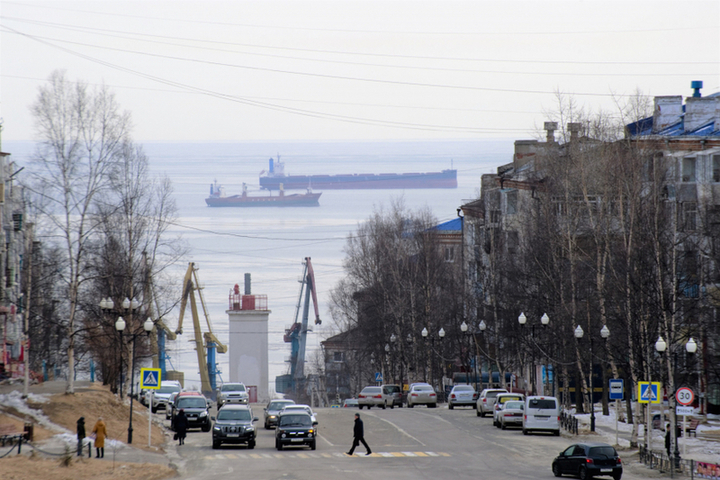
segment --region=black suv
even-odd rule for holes
[[[567,448],[556,457],[552,464],[552,470],[555,476],[559,477],[564,474],[569,474],[578,476],[581,480],[585,480],[597,476],[612,476],[614,480],[620,480],[623,472],[621,460],[613,446],[602,443],[580,443],[572,445]]]
[[[283,446],[309,446],[312,450],[316,450],[316,433],[315,426],[318,422],[313,422],[310,414],[293,412],[279,415],[275,436],[275,441],[277,450],[282,450]]]
[[[171,428],[174,430],[175,420],[180,410],[183,410],[187,418],[188,428],[201,428],[203,432],[209,432],[211,428],[211,420],[209,414],[209,404],[204,396],[200,394],[194,394],[188,395],[182,394],[178,394],[174,401],[172,412]]]
[[[222,443],[243,444],[247,444],[249,449],[254,449],[256,442],[256,432],[253,423],[259,420],[257,417],[253,417],[251,408],[246,405],[231,405],[229,404],[222,407],[217,414],[217,418],[211,417],[215,422],[212,431],[212,448],[217,449]]]

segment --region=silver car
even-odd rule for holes
[[[264,425],[265,429],[269,429],[277,425],[278,416],[284,407],[295,404],[294,400],[286,399],[278,399],[276,400],[271,400],[268,404],[264,409]]]
[[[474,388],[469,385],[455,385],[452,389],[448,401],[448,408],[452,410],[456,406],[469,406],[475,409],[478,395]]]
[[[378,406],[384,409],[386,408],[385,401],[382,394],[382,388],[378,386],[367,386],[362,390],[358,396],[358,407],[361,409],[366,406],[369,410],[373,406]]]
[[[495,399],[495,403],[493,409],[493,425],[499,428],[501,427],[499,414],[503,404],[508,401],[524,401],[525,397],[524,394],[518,393],[498,393]]]
[[[226,383],[217,389],[217,405],[219,409],[226,404],[248,404],[249,398],[245,385],[242,383]]]
[[[509,400],[502,404],[502,405],[498,411],[499,423],[499,428],[504,430],[510,426],[515,426],[522,427],[524,411],[524,401]]]
[[[407,397],[407,402],[408,408],[412,408],[416,405],[426,405],[430,408],[435,408],[437,405],[437,396],[432,386],[425,384],[412,385]]]
[[[492,413],[494,408],[496,396],[500,393],[508,393],[506,389],[484,389],[481,393],[477,400],[476,407],[476,415],[484,417],[488,413]]]

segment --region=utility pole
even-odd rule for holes
[[[25,254],[28,262],[27,287],[24,297],[25,300],[24,305],[24,343],[23,347],[24,365],[24,381],[23,398],[27,398],[29,394],[29,355],[30,351],[29,344],[29,322],[31,299],[32,285],[33,259],[34,231],[32,223],[28,223],[27,230],[25,250]]]

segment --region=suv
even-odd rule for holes
[[[253,423],[259,420],[257,417],[253,417],[251,407],[244,405],[227,405],[218,411],[217,418],[211,416],[211,420],[215,421],[212,431],[212,448],[217,450],[223,443],[242,444],[247,444],[248,449],[254,449],[256,442],[256,432]]]
[[[285,446],[309,446],[311,450],[316,450],[316,437],[315,426],[318,422],[313,422],[309,414],[300,412],[293,412],[281,414],[278,419],[277,427],[275,433],[275,445],[277,450],[281,450]]]
[[[175,430],[174,426],[176,417],[182,409],[187,417],[188,428],[201,428],[203,432],[208,432],[211,428],[211,420],[209,416],[209,404],[205,397],[200,392],[181,392],[175,398],[172,412],[171,429]]]
[[[394,406],[399,406],[401,409],[403,405],[402,394],[402,390],[400,385],[382,385],[382,396],[385,402],[385,406],[389,406],[390,408],[394,408]]]
[[[183,389],[179,381],[162,381],[160,389],[156,390],[152,396],[152,408],[151,406],[152,413],[156,413],[158,409],[162,408],[163,409],[167,408],[167,403],[171,394],[177,392],[179,392]]]
[[[505,389],[484,389],[481,393],[477,400],[476,405],[476,415],[483,417],[488,413],[493,412],[495,401],[496,396],[501,393],[510,393]]]
[[[295,404],[294,400],[286,399],[279,399],[277,400],[271,400],[268,404],[264,409],[264,425],[265,429],[269,429],[273,426],[277,424],[277,419],[280,412],[285,406]]]
[[[231,403],[248,404],[249,397],[244,384],[242,383],[226,383],[216,390],[217,394],[216,399],[218,408],[220,408],[227,403]]]
[[[377,386],[366,386],[358,395],[358,405],[361,410],[364,406],[369,409],[373,406],[378,406],[384,409],[386,408],[385,401],[382,394],[382,388]]]

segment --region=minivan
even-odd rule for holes
[[[560,405],[556,397],[542,396],[530,396],[526,398],[523,420],[522,430],[525,435],[532,431],[546,431],[551,432],[556,436],[560,436]]]
[[[400,385],[382,385],[382,395],[386,405],[392,409],[394,406],[398,406],[402,409],[403,403],[402,394],[402,390]]]

